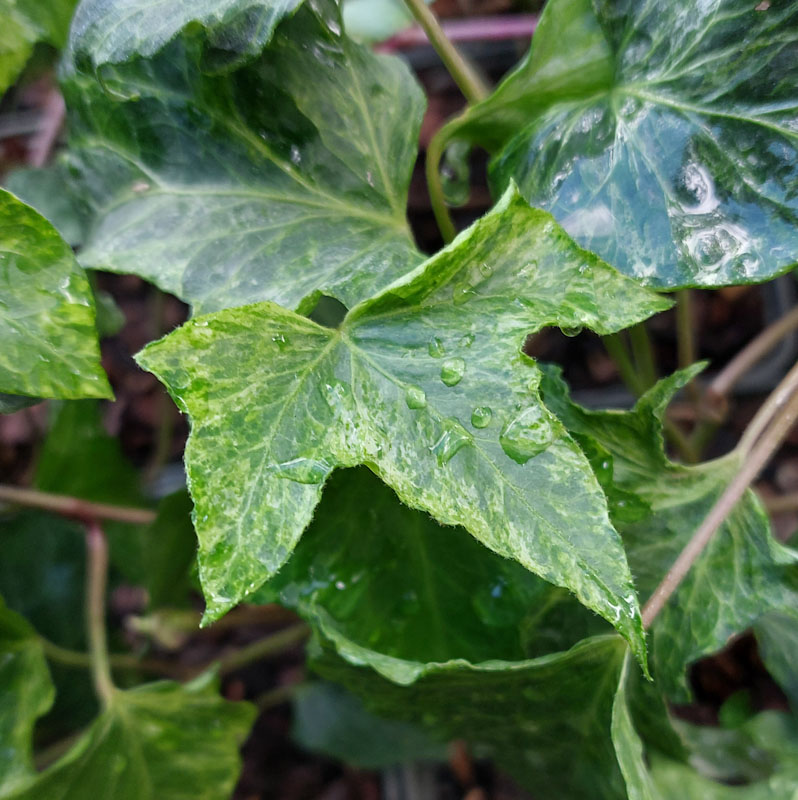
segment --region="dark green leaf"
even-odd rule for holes
[[[70,36],[70,56],[90,62],[95,70],[105,65],[127,61],[139,56],[152,57],[188,26],[203,28],[206,39],[205,64],[212,67],[230,67],[255,56],[269,43],[279,22],[294,13],[304,0],[193,0],[189,3],[178,0],[82,0],[76,12]]]
[[[93,299],[86,276],[77,264],[70,248],[46,220],[11,194],[0,188],[0,339],[3,344],[0,354],[0,390],[6,393],[39,397],[110,397],[111,392],[107,379],[100,366]]]
[[[461,524],[492,550],[573,591],[584,604],[606,617],[628,637],[642,658],[642,640],[638,607],[618,536],[609,521],[605,498],[581,450],[538,399],[538,367],[519,351],[527,334],[551,324],[569,328],[585,325],[606,334],[664,307],[666,301],[635,286],[589,253],[576,248],[548,214],[532,209],[512,190],[497,207],[443,251],[377,297],[353,309],[338,330],[330,330],[269,303],[199,317],[139,354],[139,362],[165,382],[179,406],[191,414],[194,426],[185,457],[200,541],[200,573],[208,603],[207,618],[216,618],[281,567],[310,520],[326,478],[334,467],[368,463],[409,505],[428,511],[444,524]]]
[[[783,611],[767,614],[758,620],[754,628],[762,660],[770,673],[787,695],[794,712],[798,714],[798,644],[798,610],[794,607]]]
[[[626,273],[657,287],[712,286],[768,280],[798,260],[798,171],[798,10],[793,3],[728,0],[663,3],[653,0],[619,3],[603,0],[554,0],[547,4],[529,56],[484,103],[470,110],[452,133],[484,144],[496,152],[491,177],[498,192],[514,177],[530,202],[549,209],[577,240]]]
[[[18,785],[33,774],[32,749],[32,735],[35,721],[52,706],[54,692],[40,643],[33,629],[19,616],[8,608],[0,597],[0,707],[0,795],[5,796],[5,791]]]
[[[70,168],[78,175],[94,209],[95,221],[80,260],[87,267],[139,274],[205,312],[267,299],[308,313],[320,294],[331,295],[350,307],[420,263],[405,217],[408,184],[415,157],[424,99],[408,70],[400,60],[376,55],[341,35],[337,7],[329,0],[305,6],[279,27],[269,48],[253,63],[227,76],[210,76],[200,72],[200,44],[190,36],[177,39],[152,60],[140,60],[105,71],[104,87],[113,87],[113,98],[92,76],[72,70],[63,81],[71,113]]]
[[[317,682],[303,687],[295,694],[292,737],[303,747],[346,762],[362,769],[379,769],[406,762],[434,760],[443,761],[447,756],[446,745],[435,741],[420,728],[408,723],[381,718],[367,711],[357,698],[339,687],[327,683]]]
[[[664,453],[661,430],[662,416],[669,399],[700,369],[700,365],[663,380],[642,397],[632,411],[587,411],[569,401],[566,386],[549,367],[542,387],[546,404],[572,432],[597,440],[614,458],[614,482],[622,489],[636,494],[651,507],[652,515],[643,521],[619,525],[640,596],[648,596],[658,584],[741,465],[738,453],[694,467],[671,463]],[[753,493],[748,492],[727,519],[656,620],[651,632],[655,678],[672,699],[686,700],[685,667],[691,662],[722,647],[733,634],[741,632],[768,611],[795,607],[798,602],[798,554],[772,539],[768,517]]]
[[[245,703],[228,703],[205,681],[183,686],[167,682],[147,685],[128,691],[115,693],[112,702],[62,759],[44,772],[30,779],[18,788],[0,795],[13,800],[166,800],[217,800],[230,796],[240,769],[238,749],[254,719],[255,708]]]
[[[41,398],[27,397],[20,395],[15,395],[0,393],[0,413],[6,414],[13,413],[41,402]]]

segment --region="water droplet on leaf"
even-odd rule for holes
[[[427,403],[426,395],[423,389],[418,386],[412,385],[407,387],[405,395],[405,400],[408,407],[415,410],[424,408]]]
[[[440,338],[436,336],[429,340],[428,349],[429,355],[434,358],[442,358],[445,354],[445,348]]]
[[[272,336],[272,340],[277,346],[280,351],[284,351],[286,349],[288,342],[283,334],[277,334]]]
[[[489,425],[492,417],[492,411],[490,407],[482,406],[483,407],[478,407],[473,410],[471,416],[471,423],[475,428],[482,429]]]
[[[525,409],[507,425],[500,435],[500,444],[507,455],[519,464],[523,464],[549,447],[560,435],[548,412],[541,406],[532,406]]]
[[[578,336],[583,330],[582,326],[575,326],[571,327],[561,327],[561,330],[564,335],[572,338]]]
[[[447,386],[452,387],[458,384],[461,380],[465,372],[466,365],[464,360],[459,357],[455,357],[446,360],[441,367],[440,377],[442,382]]]
[[[475,339],[475,335],[472,333],[465,334],[460,340],[458,344],[462,347],[468,348],[472,345]]]
[[[443,465],[449,462],[456,453],[464,446],[472,443],[472,438],[459,423],[451,422],[444,430],[439,438],[429,449],[436,457],[439,465]]]
[[[294,481],[303,484],[317,484],[323,482],[331,470],[331,466],[325,461],[321,459],[299,457],[279,464],[273,465],[272,470],[277,477]]]

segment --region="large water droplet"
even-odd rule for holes
[[[445,348],[440,338],[435,336],[429,340],[428,349],[429,355],[434,358],[442,358],[445,354]]]
[[[425,407],[427,403],[426,395],[423,389],[418,386],[412,385],[407,387],[405,395],[405,399],[407,406],[411,409],[421,409]]]
[[[482,406],[473,409],[471,416],[471,422],[474,427],[478,429],[483,429],[489,425],[492,417],[492,411],[490,407]]]
[[[505,427],[500,436],[500,444],[507,455],[519,464],[523,464],[549,447],[559,437],[559,432],[553,423],[549,413],[541,406],[532,406],[525,409]]]
[[[439,465],[443,465],[449,462],[454,455],[464,446],[472,443],[472,438],[459,423],[452,422],[445,429],[437,441],[428,448],[436,457]]]
[[[582,326],[575,326],[571,327],[561,327],[561,330],[564,335],[571,338],[578,336],[583,330]]]
[[[466,365],[464,360],[459,357],[446,359],[442,365],[440,375],[441,381],[447,386],[451,387],[457,385],[461,380],[465,372]]]
[[[322,459],[306,458],[300,457],[272,466],[271,470],[277,477],[294,481],[303,484],[317,484],[323,482],[331,470],[331,466]]]
[[[455,305],[462,305],[476,295],[476,292],[470,282],[464,281],[453,286],[452,295],[452,300]]]

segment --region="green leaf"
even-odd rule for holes
[[[29,397],[18,395],[0,393],[0,413],[5,414],[13,413],[41,402],[41,398]]]
[[[606,334],[663,308],[668,302],[635,286],[592,255],[577,248],[547,213],[530,208],[515,191],[509,191],[500,204],[447,248],[375,298],[351,310],[338,330],[328,329],[269,303],[199,317],[138,355],[139,363],[157,375],[193,422],[185,459],[200,543],[200,574],[208,604],[206,619],[218,617],[282,566],[311,518],[326,478],[335,467],[367,463],[410,505],[427,511],[444,524],[461,524],[489,548],[572,592],[624,632],[642,659],[643,645],[637,602],[620,541],[608,518],[605,498],[581,450],[538,399],[538,367],[519,351],[527,334],[551,324],[569,328],[585,325]]]
[[[798,673],[795,668],[798,658],[798,611],[793,607],[781,611],[767,614],[758,620],[754,628],[760,655],[768,671],[788,696],[793,711],[798,715]]]
[[[249,602],[277,602],[294,609],[338,641],[343,638],[381,654],[373,666],[392,679],[407,683],[408,673],[392,671],[398,660],[426,663],[463,659],[476,663],[493,659],[516,660],[565,649],[584,636],[612,631],[604,621],[582,608],[567,592],[539,579],[514,561],[502,558],[481,545],[463,529],[442,527],[425,514],[398,503],[395,493],[366,468],[336,472],[330,480],[314,519],[289,561],[264,589],[247,598]]]
[[[424,98],[406,66],[398,59],[375,55],[341,35],[337,6],[329,0],[301,7],[294,17],[280,25],[269,48],[257,60],[227,76],[210,76],[200,71],[201,47],[194,37],[177,38],[152,60],[140,60],[104,71],[104,88],[90,75],[72,70],[64,77],[64,90],[71,112],[70,166],[88,195],[96,217],[80,258],[86,267],[138,274],[193,305],[196,311],[211,311],[267,299],[309,313],[322,293],[351,307],[420,263],[405,216],[409,180],[415,159]]]
[[[46,220],[11,194],[0,189],[0,337],[3,343],[0,359],[0,389],[5,393],[49,398],[112,397],[107,379],[100,366],[93,299],[87,279],[75,260],[70,248]]]
[[[656,287],[714,286],[765,281],[798,261],[797,139],[798,103],[798,9],[790,3],[757,4],[748,0],[669,3],[666,8],[656,0],[620,4],[604,0],[555,0],[546,5],[529,56],[485,102],[468,111],[462,121],[451,126],[450,135],[480,142],[496,153],[490,172],[498,192],[514,177],[530,202],[548,209],[579,242],[626,273]]]
[[[78,0],[0,0],[0,18],[3,22],[0,32],[0,96],[15,82],[33,52],[36,43],[45,42],[60,49],[65,43],[72,12]]]
[[[248,732],[255,715],[255,707],[245,703],[228,703],[205,681],[182,686],[168,682],[145,685],[129,691],[115,693],[112,702],[62,759],[15,790],[0,793],[0,797],[16,800],[141,800],[217,800],[231,795],[240,767],[238,748]]]
[[[0,598],[0,695],[0,788],[0,794],[18,785],[33,774],[32,743],[33,728],[38,717],[46,713],[52,704],[54,692],[40,642],[32,628],[18,615],[6,607],[4,601]]]
[[[568,651],[528,661],[507,662],[498,660],[476,665],[461,661],[422,665],[414,681],[404,686],[393,683],[367,667],[357,666],[357,650],[350,651],[346,661],[329,650],[316,650],[311,665],[326,678],[341,683],[361,698],[373,713],[422,723],[435,735],[445,738],[464,738],[472,744],[475,756],[491,758],[540,798],[587,797],[597,800],[620,800],[627,797],[610,733],[614,699],[626,647],[616,636],[587,639]]]
[[[343,20],[347,33],[356,40],[367,42],[377,42],[387,39],[394,34],[413,25],[414,19],[402,0],[343,0],[342,8]],[[425,0],[428,4],[432,0]]]
[[[332,684],[316,682],[300,688],[294,696],[292,737],[303,748],[335,758],[362,769],[380,769],[398,764],[417,761],[445,761],[447,756],[446,745],[434,740],[420,728],[409,723],[381,718],[368,712],[355,696]]]
[[[127,61],[139,57],[152,57],[188,26],[203,29],[205,50],[203,63],[208,68],[231,68],[258,55],[270,41],[278,24],[295,12],[304,0],[192,0],[191,4],[177,0],[82,0],[76,12],[70,36],[70,57],[90,62],[93,68],[101,71],[102,66]]]
[[[638,495],[652,510],[651,516],[639,522],[621,524],[619,528],[641,596],[646,597],[654,590],[741,465],[738,453],[693,467],[670,462],[664,453],[661,430],[664,411],[673,394],[703,367],[699,365],[664,379],[642,397],[632,411],[588,411],[572,403],[556,370],[548,367],[542,387],[546,405],[563,421],[568,430],[598,441],[614,458],[614,481],[620,488]],[[673,701],[688,700],[685,672],[687,664],[722,647],[733,634],[743,631],[768,611],[795,607],[798,602],[798,554],[772,539],[768,518],[753,492],[747,493],[722,525],[652,627],[653,672],[660,685]]]

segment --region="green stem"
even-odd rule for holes
[[[456,237],[456,229],[452,219],[446,202],[440,170],[440,164],[448,137],[448,125],[440,129],[431,140],[427,149],[425,165],[426,177],[432,209],[443,240],[447,245]]]
[[[223,675],[241,668],[257,661],[273,657],[283,653],[309,637],[310,629],[304,622],[282,630],[242,648],[219,661],[219,672]]]
[[[772,415],[769,426],[749,451],[742,453],[740,469],[695,533],[644,607],[642,613],[643,627],[649,628],[670,597],[677,589],[708,544],[714,534],[731,513],[747,489],[790,432],[798,418],[798,386],[792,386],[788,400]]]
[[[469,103],[474,104],[484,99],[490,94],[490,90],[478,73],[457,49],[447,37],[435,15],[423,0],[405,0],[406,5],[421,27],[456,83]]]
[[[637,368],[637,372],[644,390],[651,388],[656,382],[658,378],[652,343],[644,322],[641,322],[629,329],[629,335],[633,354]]]
[[[798,362],[788,372],[776,388],[771,393],[748,425],[736,448],[737,452],[746,457],[770,422],[786,404],[792,395],[798,388]]]
[[[103,705],[107,708],[111,703],[115,690],[111,675],[106,636],[105,611],[108,559],[108,548],[105,534],[97,522],[89,522],[86,527],[86,540],[88,560],[86,591],[86,614],[92,674],[96,692]]]
[[[620,377],[629,390],[636,396],[643,394],[644,390],[637,372],[634,367],[625,344],[620,333],[603,336],[602,341],[605,348],[617,367]]]
[[[145,658],[139,658],[134,655],[122,654],[109,654],[108,661],[112,669],[148,672],[176,677],[182,677],[184,671],[178,665],[171,662]],[[46,658],[51,661],[65,666],[86,669],[92,669],[92,656],[87,653],[64,648],[40,636],[39,640]]]

